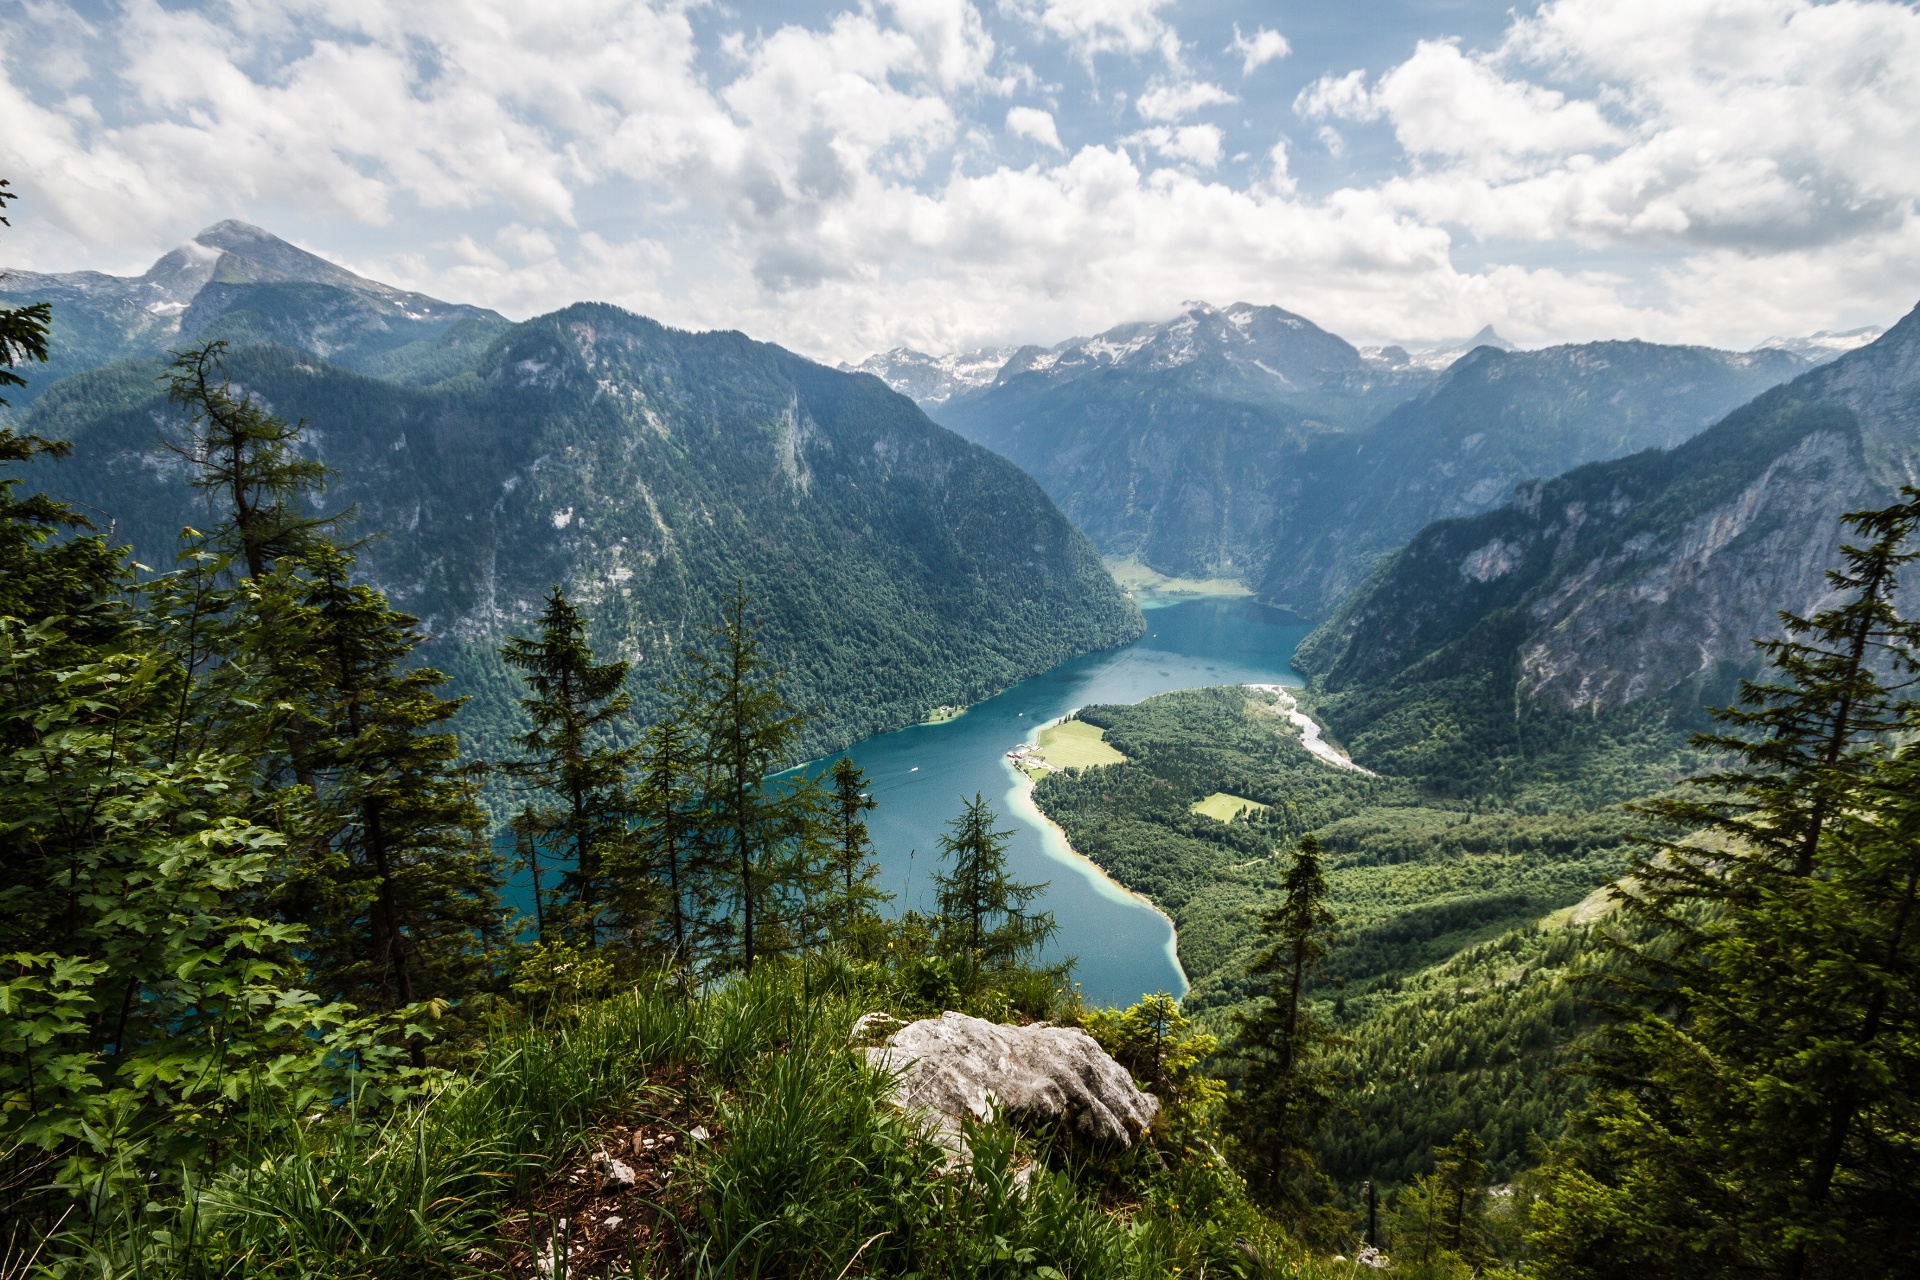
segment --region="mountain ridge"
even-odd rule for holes
[[[1757,668],[1750,638],[1778,635],[1780,608],[1805,615],[1821,608],[1831,592],[1824,573],[1839,560],[1840,514],[1892,502],[1901,485],[1920,483],[1920,307],[1875,341],[1761,394],[1681,445],[1584,466],[1520,488],[1513,501],[1487,513],[1429,524],[1303,642],[1295,660],[1323,693],[1320,704],[1356,757],[1410,774],[1437,757],[1421,736],[1448,722],[1447,736],[1482,734],[1508,757],[1524,759],[1529,750],[1514,729],[1526,715],[1682,729],[1698,722],[1700,704],[1730,702],[1735,680]],[[1920,602],[1920,584],[1909,583],[1906,603]]]
[[[1433,519],[1497,507],[1517,483],[1594,460],[1679,442],[1764,388],[1804,370],[1805,359],[1779,351],[1736,353],[1634,342],[1586,343],[1520,353],[1482,342],[1438,372],[1381,352],[1370,356],[1292,312],[1241,303],[1223,309],[1196,303],[1174,321],[1119,326],[1093,338],[1015,352],[989,383],[928,406],[937,419],[1023,466],[1111,559],[1134,560],[1168,577],[1237,579],[1265,600],[1309,619],[1323,618],[1384,556]]]
[[[123,277],[92,271],[45,273],[9,270],[0,274],[0,303],[47,301],[54,307],[50,359],[15,403],[19,407],[64,376],[124,359],[150,357],[182,342],[225,339],[236,346],[267,341],[298,347],[357,371],[427,382],[456,371],[510,324],[503,316],[485,308],[444,301],[363,277],[245,222],[226,219],[158,258],[141,276]]]
[[[432,638],[421,654],[475,699],[461,720],[475,755],[503,757],[518,716],[515,687],[493,652],[504,635],[531,625],[547,586],[560,582],[583,605],[601,651],[635,662],[635,694],[643,717],[661,705],[660,689],[736,579],[748,585],[797,703],[822,709],[805,749],[811,754],[918,720],[934,706],[969,703],[1077,653],[1133,639],[1143,624],[1085,539],[1013,465],[953,435],[873,379],[838,372],[734,332],[689,334],[602,304],[579,304],[508,329],[465,374],[413,388],[332,366],[301,350],[253,345],[229,354],[234,383],[290,419],[305,419],[311,451],[338,472],[329,505],[358,508],[360,531],[379,535],[361,554],[364,576],[425,623]],[[43,488],[107,514],[143,561],[169,564],[180,526],[203,520],[155,424],[176,421],[153,385],[158,362],[135,360],[65,380],[24,412],[27,429],[73,440],[78,464],[37,464]]]

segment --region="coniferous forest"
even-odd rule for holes
[[[216,337],[169,351],[155,384],[168,405],[165,463],[202,501],[167,562],[30,482],[81,443],[0,426],[0,1277],[726,1276],[1078,1277],[1853,1277],[1920,1274],[1920,627],[1908,605],[1920,566],[1920,488],[1844,516],[1821,607],[1785,620],[1703,726],[1528,720],[1556,745],[1525,760],[1500,754],[1474,681],[1313,683],[1301,704],[1405,769],[1340,770],[1308,754],[1272,691],[1234,685],[1079,711],[1122,761],[1045,773],[1034,797],[1077,849],[1172,916],[1192,991],[1108,1009],[1081,1000],[1043,893],[1009,865],[1010,829],[984,793],[958,804],[940,842],[931,907],[906,910],[879,880],[868,777],[845,755],[807,762],[823,710],[798,704],[747,575],[703,583],[683,650],[646,668],[595,643],[589,605],[556,583],[487,659],[507,680],[478,754],[457,731],[465,697],[432,662],[429,628],[372,583],[367,538],[300,423],[233,376],[234,351]],[[897,1096],[872,1028],[947,1013],[1083,1030],[1158,1107],[1130,1145],[984,1108],[946,1137]],[[49,356],[49,307],[0,308],[0,388],[18,390]]]

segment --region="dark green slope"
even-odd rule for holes
[[[1571,345],[1521,353],[1480,346],[1450,367],[1439,381],[1358,435],[1325,441],[1301,465],[1316,478],[1295,518],[1278,526],[1260,595],[1310,616],[1323,616],[1364,578],[1378,560],[1434,520],[1477,514],[1507,501],[1516,483],[1652,448],[1673,448],[1762,391],[1804,371],[1807,362],[1780,350],[1738,354],[1699,347],[1665,346],[1633,341]]]
[[[1484,775],[1584,769],[1594,751],[1621,751],[1654,762],[1698,716],[1702,702],[1727,702],[1735,677],[1752,669],[1751,638],[1778,632],[1777,609],[1811,612],[1826,594],[1825,570],[1836,562],[1841,513],[1885,503],[1920,474],[1920,311],[1871,345],[1771,390],[1677,448],[1587,466],[1522,488],[1513,502],[1485,515],[1436,523],[1423,530],[1302,645],[1295,662],[1316,677],[1319,708],[1359,759],[1387,771],[1442,781],[1468,766]]]
[[[502,635],[529,627],[549,584],[560,582],[588,609],[600,649],[636,662],[635,688],[643,707],[737,578],[749,587],[796,702],[820,708],[808,747],[819,750],[918,719],[936,705],[968,702],[1083,651],[1137,636],[1141,617],[1102,570],[1092,546],[1014,466],[938,427],[875,379],[835,372],[735,333],[684,334],[611,307],[582,304],[516,327],[492,345],[475,372],[430,388],[409,388],[351,373],[283,348],[243,348],[230,362],[235,379],[287,417],[306,419],[318,455],[339,473],[329,500],[358,508],[368,575],[433,632],[424,659],[448,669],[476,702],[462,717],[470,745],[488,755],[505,751],[514,693],[492,653]],[[75,459],[49,467],[45,487],[106,514],[147,563],[167,564],[180,526],[198,517],[177,461],[158,443],[169,415],[153,390],[157,363],[130,363],[69,380],[45,394],[29,413],[29,429],[74,440]]]

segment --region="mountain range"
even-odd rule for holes
[[[1429,524],[1303,643],[1294,662],[1317,678],[1323,710],[1357,756],[1382,769],[1415,775],[1477,733],[1489,761],[1542,755],[1553,744],[1526,740],[1527,716],[1623,727],[1671,716],[1696,717],[1701,702],[1729,702],[1734,680],[1758,666],[1751,640],[1779,633],[1779,609],[1808,615],[1831,597],[1825,571],[1838,564],[1842,513],[1889,504],[1904,485],[1920,484],[1920,308],[1878,339],[1762,394],[1687,441],[1528,483],[1494,511]],[[1920,585],[1908,584],[1906,608],[1920,607]]]
[[[1522,481],[1651,447],[1677,444],[1760,391],[1808,368],[1811,358],[1775,348],[1741,353],[1633,342],[1602,342],[1518,352],[1487,328],[1467,351],[1441,350],[1414,357],[1398,347],[1364,352],[1290,311],[1241,303],[1223,309],[1196,303],[1170,322],[1131,324],[1051,348],[1020,348],[986,380],[987,351],[943,366],[945,380],[923,403],[936,419],[1022,465],[1110,559],[1131,559],[1171,576],[1239,579],[1264,599],[1310,618],[1322,618],[1391,551],[1431,520],[1492,509]],[[870,362],[911,392],[930,385],[925,366],[893,354]]]
[[[1265,598],[1309,617],[1322,618],[1364,580],[1376,563],[1432,521],[1486,512],[1511,497],[1515,484],[1560,473],[1580,464],[1681,443],[1740,403],[1807,368],[1804,359],[1776,349],[1742,353],[1628,341],[1559,346],[1524,352],[1481,346],[1461,357],[1432,384],[1368,429],[1323,439],[1298,462],[1302,493],[1267,535],[1268,555],[1256,589]]]
[[[836,371],[734,332],[682,333],[610,306],[583,303],[521,324],[363,280],[252,228],[221,223],[135,280],[84,274],[7,280],[54,301],[55,344],[76,331],[99,340],[62,356],[70,364],[118,353],[117,361],[57,381],[17,413],[23,429],[74,442],[71,461],[38,463],[35,483],[86,510],[148,565],[171,564],[182,525],[206,525],[179,461],[162,443],[182,426],[155,386],[164,363],[144,352],[225,333],[234,384],[306,428],[307,447],[335,472],[327,503],[356,511],[364,574],[423,622],[432,639],[422,652],[474,700],[461,718],[472,751],[499,756],[517,719],[516,690],[493,654],[501,638],[530,628],[549,585],[562,584],[586,609],[599,650],[632,661],[643,714],[737,581],[747,586],[791,699],[817,711],[806,747],[815,752],[921,719],[933,707],[968,703],[1081,652],[1127,641],[1141,631],[1140,614],[1104,571],[1091,544],[1014,465],[930,422],[915,405],[872,379]]]
[[[525,323],[370,281],[241,222],[213,226],[139,276],[7,274],[8,298],[54,302],[56,364],[21,413],[31,430],[76,440],[84,462],[55,471],[54,491],[104,513],[147,561],[164,564],[191,511],[182,478],[156,443],[168,412],[153,391],[157,352],[192,340],[227,339],[238,379],[289,417],[302,417],[368,532],[367,572],[431,629],[439,661],[477,695],[474,722],[504,726],[513,714],[489,646],[528,620],[546,583],[564,582],[589,604],[603,643],[660,675],[735,575],[760,592],[801,697],[823,708],[820,746],[911,721],[933,706],[965,702],[1070,655],[1136,635],[1137,616],[1097,566],[1096,551],[1176,576],[1239,578],[1267,601],[1328,622],[1301,651],[1341,729],[1359,744],[1387,706],[1428,705],[1408,690],[1471,652],[1541,706],[1609,711],[1659,691],[1724,686],[1780,601],[1801,608],[1833,539],[1831,512],[1913,471],[1891,411],[1861,388],[1888,382],[1912,340],[1912,317],[1888,333],[1821,334],[1748,352],[1605,341],[1520,352],[1486,329],[1464,351],[1363,350],[1281,307],[1191,304],[1173,321],[1121,325],[1089,339],[936,358],[899,349],[839,372],[735,334],[685,334],[608,307],[579,306]],[[1791,488],[1801,504],[1747,564],[1722,548],[1809,468],[1859,483]],[[1832,411],[1866,424],[1857,443],[1801,427]],[[882,383],[910,390],[970,447]],[[1737,493],[1766,474],[1765,503]]]

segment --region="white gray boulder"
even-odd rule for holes
[[[908,1112],[929,1112],[955,1130],[962,1116],[983,1120],[996,1114],[1030,1125],[1054,1123],[1088,1137],[1128,1146],[1149,1127],[1159,1110],[1158,1100],[1136,1087],[1129,1073],[1082,1030],[1051,1025],[1009,1026],[949,1011],[939,1018],[914,1021],[891,1035],[881,1047],[864,1050],[873,1066],[900,1074],[895,1102]]]

